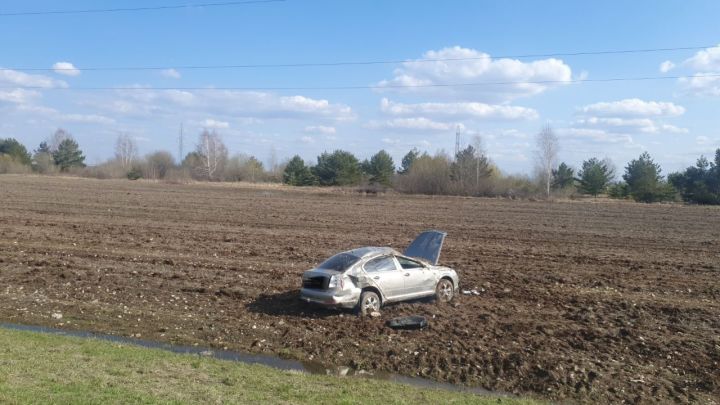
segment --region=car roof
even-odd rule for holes
[[[347,253],[363,259],[379,256],[387,254],[399,254],[397,251],[389,247],[362,247],[345,252]]]

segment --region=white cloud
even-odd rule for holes
[[[315,134],[332,135],[336,133],[336,128],[331,126],[315,125],[317,126],[307,126],[304,128],[304,132],[310,134]]]
[[[182,76],[180,72],[175,69],[170,68],[172,69],[167,69],[160,71],[161,75],[167,78],[176,79],[180,79]]]
[[[651,134],[662,133],[688,133],[687,129],[668,124],[658,123],[652,119],[644,118],[631,118],[609,117],[589,117],[575,121],[575,125],[583,127],[589,127],[606,129],[615,132],[625,133],[626,132],[638,132]]]
[[[636,98],[610,102],[601,102],[585,106],[580,109],[583,113],[601,116],[626,117],[675,116],[679,116],[685,113],[685,108],[670,102],[646,101]]]
[[[393,138],[383,137],[380,141],[385,144],[390,148],[394,150],[398,150],[406,151],[409,149],[416,148],[421,150],[429,148],[433,144],[426,140],[413,141],[415,140],[406,140],[397,138]]]
[[[613,133],[600,129],[593,129],[569,127],[571,128],[558,128],[556,131],[560,137],[579,139],[584,141],[586,140],[603,143],[634,145],[634,141],[631,135],[625,134],[619,134]]]
[[[23,113],[27,113],[31,114],[35,117],[39,117],[47,121],[58,121],[71,123],[88,124],[94,124],[107,125],[116,123],[114,119],[101,115],[95,114],[63,113],[53,108],[40,105],[24,104],[16,106],[16,111]]]
[[[40,93],[34,90],[28,90],[17,88],[19,89],[7,90],[0,90],[0,101],[9,103],[18,104],[25,104],[30,102],[40,97]]]
[[[401,67],[395,70],[393,79],[380,81],[377,86],[383,91],[389,91],[442,94],[465,99],[504,102],[519,98],[540,94],[550,88],[570,83],[572,79],[572,69],[561,60],[553,58],[527,62],[511,59],[494,59],[488,54],[471,49],[455,46],[425,53],[422,59],[430,60],[439,59],[457,59],[441,61],[424,61],[418,60],[404,62]],[[459,83],[503,83],[472,86],[441,87],[437,85]],[[438,86],[434,87],[397,88],[393,89],[393,86]]]
[[[68,76],[79,76],[81,73],[81,71],[75,67],[72,63],[68,62],[58,62],[53,65],[53,69],[55,73]]]
[[[698,73],[690,77],[684,77],[679,79],[679,81],[687,91],[696,95],[707,96],[720,96],[720,72],[716,73]]]
[[[313,137],[309,136],[303,136],[299,139],[304,143],[309,144],[315,143],[315,139]]]
[[[13,86],[47,88],[65,88],[69,86],[63,81],[53,79],[47,76],[30,74],[13,70],[0,70],[0,84],[11,86]]]
[[[659,67],[660,72],[665,73],[666,73],[670,71],[675,68],[676,65],[671,61],[667,60],[667,61],[662,62]]]
[[[213,119],[205,119],[201,124],[204,128],[211,129],[226,129],[230,127],[230,126],[229,122],[221,121]]]
[[[696,52],[696,54],[682,62],[681,66],[686,68],[690,71],[690,75],[679,78],[678,81],[685,92],[701,96],[720,96],[720,45]],[[664,64],[675,66],[672,61],[667,61],[661,65],[661,71]]]
[[[410,118],[397,118],[385,121],[372,121],[366,125],[371,129],[381,129],[407,131],[443,132],[455,131],[458,130],[463,131],[466,127],[462,124],[434,121],[425,117],[414,117]]]
[[[697,145],[707,147],[707,146],[716,147],[714,146],[720,147],[720,138],[716,138],[714,139],[710,137],[706,136],[697,136],[695,139]]]
[[[93,114],[60,114],[57,118],[62,121],[77,123],[94,124],[111,124],[116,123],[114,119],[99,115]]]
[[[388,114],[400,116],[415,116],[419,115],[436,117],[470,119],[503,120],[528,120],[537,119],[539,115],[536,110],[524,107],[504,105],[493,105],[476,102],[464,102],[442,103],[432,102],[412,104],[406,104],[393,102],[384,97],[381,101],[381,111]]]
[[[119,113],[125,112],[135,115],[175,115],[183,109],[192,114],[207,114],[230,119],[246,118],[261,119],[324,119],[332,121],[349,121],[355,119],[355,115],[349,106],[330,102],[324,99],[315,99],[299,95],[293,96],[280,96],[274,93],[246,91],[212,90],[214,89],[189,91],[173,90],[157,90],[140,88],[131,90],[118,90],[117,94],[118,98],[110,103],[105,103],[104,107]]]
[[[58,111],[52,108],[39,105],[29,104],[21,104],[16,107],[16,111],[35,114],[52,115],[54,116],[59,114]]]
[[[697,71],[720,71],[720,44],[718,46],[704,49],[698,52],[692,57],[684,61],[683,65],[687,66]]]
[[[682,116],[685,112],[685,108],[670,102],[647,101],[635,98],[609,102],[599,102],[578,108],[579,118],[571,123],[569,127],[564,129],[566,134],[585,137],[599,142],[614,143],[622,142],[628,145],[633,145],[631,135],[646,134],[684,134],[690,132],[686,129],[660,121],[661,119]]]

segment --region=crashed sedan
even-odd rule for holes
[[[390,247],[364,247],[336,254],[313,269],[303,273],[300,298],[307,302],[329,307],[354,308],[363,316],[379,311],[383,304],[434,296],[441,302],[451,301],[459,287],[459,279],[454,269],[437,265],[446,233],[438,231],[426,231],[419,235],[402,254]]]

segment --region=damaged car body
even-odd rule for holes
[[[348,308],[356,308],[361,314],[366,315],[379,310],[381,306],[387,303],[404,301],[433,296],[440,302],[447,302],[453,299],[459,287],[459,279],[454,269],[437,265],[446,233],[438,231],[426,231],[419,235],[402,254],[390,247],[364,247],[340,253],[329,258],[314,269],[307,271],[303,274],[300,298],[305,301],[329,307]]]

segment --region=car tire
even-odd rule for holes
[[[451,301],[454,297],[454,287],[452,282],[448,279],[444,278],[439,281],[436,287],[436,300],[441,303],[446,303]]]
[[[379,312],[381,304],[381,300],[377,293],[370,291],[364,291],[361,295],[358,305],[359,306],[358,311],[361,316],[370,316],[374,312]]]

